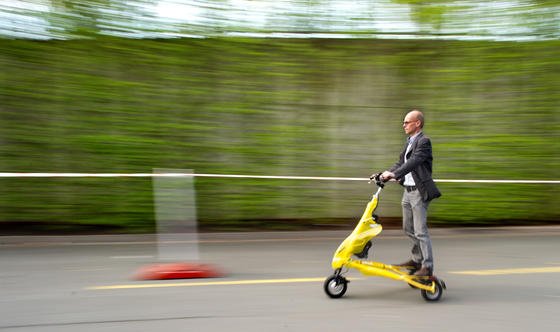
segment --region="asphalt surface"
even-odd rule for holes
[[[201,234],[199,240],[200,262],[215,265],[227,273],[225,277],[208,279],[141,281],[130,278],[138,269],[160,260],[155,236],[0,237],[0,331],[343,331],[557,331],[560,321],[560,227],[529,227],[523,228],[473,229],[432,229],[437,276],[445,280],[448,288],[439,302],[425,302],[419,292],[402,282],[376,277],[363,277],[353,270],[347,274],[352,280],[345,296],[340,299],[329,299],[322,290],[324,278],[331,274],[330,262],[333,252],[349,231]],[[393,264],[408,258],[409,242],[399,231],[387,230],[374,240],[373,260]],[[162,244],[166,249],[191,250],[192,243],[177,241]]]

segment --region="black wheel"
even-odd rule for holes
[[[435,288],[434,292],[433,293],[429,291],[421,289],[421,293],[422,297],[427,301],[431,302],[438,301],[441,297],[443,293],[445,283],[443,283],[443,281],[438,280],[434,280]]]
[[[327,295],[332,298],[338,298],[342,297],[345,293],[347,289],[347,280],[343,277],[339,275],[331,275],[325,280],[324,285],[324,289]]]

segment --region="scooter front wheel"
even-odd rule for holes
[[[348,281],[343,277],[339,275],[331,275],[325,280],[324,285],[324,289],[327,295],[332,298],[338,298],[342,297],[345,293],[347,289],[347,285]]]

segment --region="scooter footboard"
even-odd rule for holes
[[[396,267],[377,262],[370,262],[364,261],[352,260],[346,263],[346,267],[353,268],[359,271],[364,275],[371,276],[378,276],[406,282],[411,285],[419,289],[427,290],[434,293],[435,285],[434,281],[427,284],[420,282],[415,278]]]
[[[352,260],[347,263],[347,267],[354,268],[362,273],[362,274],[370,276],[378,276],[390,278],[396,280],[403,280],[406,275],[391,267],[391,265],[386,265],[382,263],[376,262],[369,262]]]

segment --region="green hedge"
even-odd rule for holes
[[[94,40],[54,41],[1,40],[0,105],[0,172],[152,172],[153,168],[193,169],[198,173],[258,174],[311,176],[366,177],[393,164],[405,140],[400,123],[408,108],[418,106],[426,110],[426,131],[434,143],[435,179],[558,179],[560,116],[560,59],[557,55],[560,42],[519,43],[400,40],[253,39],[201,39],[139,40],[102,37]],[[196,178],[198,216],[202,226],[242,229],[252,227],[287,228],[303,223],[341,223],[357,219],[372,189],[368,183]],[[151,179],[40,179],[2,178],[0,189],[0,222],[4,225],[22,225],[26,222],[65,225],[103,225],[130,232],[154,231],[154,217]],[[515,221],[557,222],[560,210],[554,202],[560,191],[558,185],[441,184],[443,196],[432,204],[431,221],[449,224],[496,224]],[[400,216],[400,188],[388,187],[381,203],[380,214],[391,218]]]

